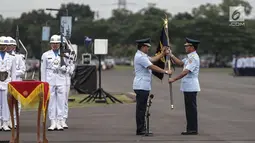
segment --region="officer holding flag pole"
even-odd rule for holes
[[[200,67],[200,60],[198,55],[196,51],[200,42],[201,41],[190,39],[191,38],[186,38],[186,43],[184,44],[186,52],[188,53],[187,58],[180,60],[173,55],[170,51],[170,56],[177,65],[183,66],[183,70],[178,76],[171,78],[169,78],[169,83],[172,83],[180,79],[182,79],[181,84],[181,90],[184,94],[185,104],[186,117],[187,123],[186,131],[182,132],[182,135],[197,135],[198,133],[197,112],[197,103],[196,98],[197,94],[200,90],[200,86],[198,78]]]

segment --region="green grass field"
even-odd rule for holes
[[[88,102],[79,103],[81,100],[88,96],[89,95],[73,95],[68,98],[70,99],[75,99],[75,101],[73,102],[69,102],[69,106],[70,108],[75,107],[83,107],[98,106],[105,106],[113,104],[121,104],[117,102],[116,103],[112,103],[112,101],[111,100],[107,98],[107,102],[110,104],[102,103],[96,103],[91,100],[92,101]],[[125,95],[112,95],[116,98],[124,103],[124,104],[133,103],[134,101],[130,98]]]
[[[69,99],[73,99],[74,100],[73,102],[69,102],[69,108],[89,107],[98,106],[106,106],[116,104],[121,104],[117,102],[116,103],[112,103],[111,100],[107,98],[107,102],[110,104],[104,103],[95,103],[95,102],[91,100],[92,101],[88,102],[79,103],[81,100],[88,96],[88,95],[81,94],[79,95],[75,95],[69,96]],[[130,98],[127,96],[123,94],[121,95],[113,95],[114,97],[123,102],[123,104],[135,103],[134,102],[131,98]],[[36,105],[30,106],[22,107],[22,110],[37,110],[38,106],[38,104],[34,104]]]

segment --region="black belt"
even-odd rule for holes
[[[67,73],[59,70],[55,70],[47,68],[47,70],[49,70],[53,72],[51,73],[59,74],[63,74]]]

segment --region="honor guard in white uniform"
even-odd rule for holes
[[[252,56],[251,59],[252,68],[252,72],[251,72],[253,77],[254,75],[255,77],[255,56]]]
[[[14,56],[13,56],[9,54],[5,51],[9,42],[7,38],[5,37],[0,37],[0,129],[4,130],[5,131],[10,131],[10,128],[8,127],[10,118],[10,113],[8,103],[7,93],[8,89],[8,83],[11,81],[15,81],[16,79],[16,65]]]
[[[149,57],[148,55],[149,47],[151,47],[150,40],[150,38],[146,38],[148,39],[143,39],[135,41],[138,43],[137,47],[138,49],[135,55],[134,60],[134,64],[135,76],[133,82],[133,89],[136,94],[136,124],[137,126],[136,131],[136,135],[144,135],[145,133],[145,115],[147,102],[149,94],[151,90],[152,76],[152,70],[159,73],[168,74],[172,74],[171,70],[167,71],[157,66],[152,64],[152,62],[155,62],[162,58],[166,53],[165,46],[163,49],[162,53],[158,55],[153,57]]]
[[[244,64],[244,76],[247,76],[248,75],[248,71],[249,67],[248,68],[249,64],[249,57],[246,55],[243,60]]]
[[[238,56],[237,59],[236,67],[237,69],[237,75],[240,76],[242,75],[242,70],[241,72],[242,65],[242,61],[241,56]]]
[[[231,63],[233,71],[233,76],[236,76],[238,72],[237,71],[237,65],[236,67],[237,63],[237,59],[236,55],[233,55],[232,60],[232,65]]]
[[[66,122],[68,117],[68,109],[69,111],[68,104],[68,100],[70,91],[71,81],[71,77],[74,71],[75,67],[74,60],[74,56],[76,55],[72,54],[74,52],[72,51],[71,50],[70,54],[66,54],[65,62],[67,63],[66,81],[66,94],[64,114],[64,123],[63,121],[62,126],[64,129],[68,129],[68,126]]]
[[[182,72],[177,77],[173,78],[169,78],[169,82],[171,83],[181,79],[181,86],[180,90],[184,93],[185,104],[186,118],[187,122],[186,131],[185,131],[180,134],[185,135],[197,135],[198,133],[197,112],[197,103],[196,98],[197,94],[200,90],[200,86],[198,78],[200,67],[200,60],[198,55],[196,51],[200,42],[201,41],[190,39],[191,38],[186,38],[185,49],[187,53],[188,53],[187,58],[183,59],[182,61],[177,58],[171,53],[170,55],[174,62],[179,65],[184,67]]]
[[[41,81],[48,82],[50,87],[50,97],[48,110],[49,116],[50,121],[51,119],[51,126],[47,130],[52,131],[56,129],[59,130],[63,130],[62,124],[64,123],[64,117],[63,119],[65,106],[66,92],[66,82],[65,84],[66,79],[66,75],[67,69],[66,65],[61,66],[60,47],[61,40],[59,35],[53,35],[50,40],[50,44],[52,49],[43,53],[42,57],[41,58]]]
[[[239,69],[240,73],[240,76],[244,76],[245,74],[245,65],[246,67],[245,60],[245,56],[241,56],[239,60],[240,64],[239,62],[240,66],[240,71]]]
[[[252,59],[252,55],[249,55],[247,59],[248,64],[247,65],[247,76],[252,76],[252,74],[253,70],[252,72],[253,66]]]
[[[26,69],[25,60],[25,56],[22,54],[17,53],[16,50],[17,43],[16,42],[12,37],[7,37],[8,41],[9,41],[9,45],[7,46],[7,50],[6,50],[9,54],[14,56],[15,57],[16,65],[16,81],[22,81],[22,76],[24,76]],[[19,101],[18,103],[19,115],[20,115],[21,108],[21,104]],[[16,112],[14,112],[14,123],[16,129]],[[11,120],[9,123],[9,127],[12,128]]]

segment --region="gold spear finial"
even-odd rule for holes
[[[167,14],[165,14],[165,18],[163,20],[165,28],[168,28],[168,19]]]

